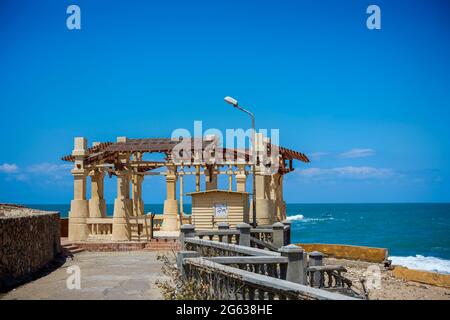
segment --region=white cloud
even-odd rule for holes
[[[16,164],[9,164],[5,163],[0,166],[0,173],[6,173],[6,181],[31,181],[35,178],[41,178],[42,181],[48,182],[52,182],[65,180],[65,178],[69,178],[71,174],[70,169],[72,168],[72,164],[56,164],[48,163],[44,162],[27,166],[23,168],[19,168]]]
[[[0,165],[0,172],[10,174],[18,172],[19,169],[17,165],[15,164],[11,164],[5,163]]]
[[[392,169],[380,168],[369,167],[363,166],[359,167],[351,166],[345,166],[347,167],[325,168],[310,168],[298,171],[299,175],[306,178],[315,179],[337,178],[354,179],[382,179],[394,176],[394,172]]]
[[[41,163],[28,166],[25,171],[29,174],[32,175],[46,176],[55,180],[59,180],[70,176],[70,169],[74,166],[70,164],[60,164],[44,163]]]
[[[311,160],[319,160],[324,157],[330,154],[327,152],[314,152],[307,155]]]
[[[363,149],[361,149],[355,148],[357,149],[352,149],[346,152],[341,153],[339,156],[342,158],[359,158],[372,156],[376,153],[374,149],[367,148]]]

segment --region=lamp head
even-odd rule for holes
[[[235,99],[229,96],[227,96],[224,98],[225,102],[226,102],[234,106],[235,107],[239,106],[238,105],[238,101]]]

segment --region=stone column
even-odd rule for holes
[[[176,184],[177,180],[176,171],[176,165],[167,165],[166,184],[166,199],[164,202],[163,223],[161,229],[163,231],[178,231],[178,203],[176,199]]]
[[[70,241],[83,241],[87,239],[89,235],[89,231],[86,220],[89,216],[89,205],[86,199],[86,181],[87,171],[84,167],[84,158],[87,154],[87,139],[80,137],[76,137],[74,141],[74,147],[72,154],[75,159],[74,164],[74,168],[71,172],[74,178],[74,199],[72,200],[69,215],[69,226],[68,235]]]
[[[91,197],[89,200],[89,216],[92,218],[102,218],[106,217],[106,203],[104,197],[104,173],[99,170],[95,170],[90,174],[91,180]]]
[[[114,213],[113,220],[112,241],[124,241],[131,240],[131,231],[129,222],[129,218],[132,213],[132,202],[130,198],[130,170],[124,168],[117,172],[117,196],[114,203]],[[120,162],[124,165],[129,165],[129,156],[126,152],[119,155]],[[128,140],[124,137],[117,137],[117,143],[124,143]]]
[[[236,180],[236,191],[241,192],[245,192],[246,190],[246,181],[247,177],[245,171],[245,165],[237,165],[238,169],[238,173],[235,178]]]
[[[230,165],[229,164],[227,173],[228,175],[228,191],[232,191],[233,187],[233,167],[234,166]]]
[[[133,174],[132,179],[132,190],[133,216],[139,216],[144,215],[144,204],[142,198],[142,185],[144,178],[144,176],[137,174]]]
[[[178,172],[179,182],[179,204],[180,220],[180,224],[182,224],[182,217],[184,213],[183,192],[184,194],[184,177],[185,173],[184,170],[184,166],[182,165],[180,169],[182,169]]]
[[[106,203],[104,197],[104,173],[99,169],[95,169],[90,173],[91,183],[91,197],[89,200],[89,214],[91,218],[101,218],[106,217]],[[93,142],[93,148],[101,143],[100,142]]]
[[[282,205],[282,192],[280,182],[281,184],[282,175],[278,173],[276,173],[270,176],[269,192],[269,194],[272,204],[271,213],[272,211],[275,216],[274,217],[274,221],[282,221],[286,218],[283,217],[282,210],[283,212]]]
[[[283,175],[280,175],[280,177],[278,181],[278,194],[277,199],[278,197],[277,215],[280,217],[280,221],[284,221],[286,218],[286,204],[284,200],[283,191],[283,182],[284,178]]]
[[[270,212],[273,207],[269,198],[268,183],[270,176],[266,174],[265,169],[262,163],[263,163],[266,150],[265,146],[265,142],[262,133],[256,133],[256,150],[258,153],[261,164],[256,167],[256,175],[255,173],[256,181],[256,192],[255,196],[256,202],[256,207],[257,223],[260,225],[266,225],[273,224],[273,213]]]
[[[271,205],[271,201],[267,197],[267,180],[268,176],[264,175],[262,171],[260,165],[256,169],[256,196],[255,194],[256,202],[256,209],[257,221],[258,225],[266,225],[273,224],[273,220],[272,215],[270,211],[272,206]]]
[[[213,190],[217,189],[218,186],[217,175],[216,169],[214,165],[207,167],[205,167],[205,183],[206,181],[205,189],[208,190]]]
[[[195,165],[195,173],[196,181],[195,179],[196,183],[196,192],[199,192],[200,190],[200,165]]]

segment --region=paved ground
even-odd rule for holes
[[[163,278],[161,271],[161,263],[156,259],[157,252],[135,251],[133,252],[83,252],[75,255],[74,260],[67,260],[63,266],[46,276],[19,287],[2,296],[1,299],[120,299],[162,299],[160,292],[155,284],[155,280]],[[68,278],[71,274],[67,273],[69,266],[79,265],[81,273],[81,289],[68,290],[66,283]]]

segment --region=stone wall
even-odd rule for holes
[[[307,244],[295,244],[301,247],[308,252],[318,251],[328,256],[333,257],[340,259],[358,260],[371,262],[382,263],[388,256],[388,249],[384,248],[377,248],[361,246],[346,245],[332,244],[324,244],[311,243]]]
[[[409,269],[405,267],[399,266],[394,266],[393,275],[397,278],[408,281],[412,281],[427,284],[449,288],[450,288],[450,275],[446,274],[442,274],[420,270],[415,270]]]
[[[0,292],[21,282],[31,275],[44,267],[55,258],[61,249],[60,244],[60,225],[58,212],[47,212],[25,208],[18,206],[0,205]]]

